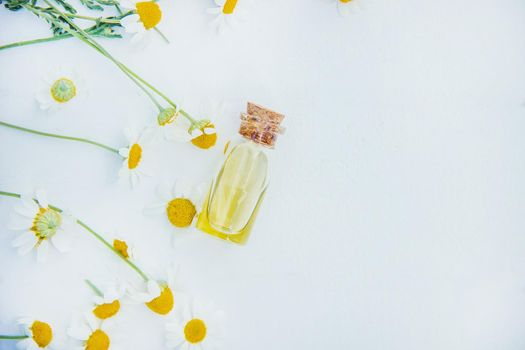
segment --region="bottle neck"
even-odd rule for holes
[[[244,113],[241,117],[241,123],[239,131],[239,134],[244,137],[244,138],[267,148],[274,148],[279,130],[279,125],[274,123],[269,122],[262,120],[256,116],[252,116]]]
[[[243,136],[242,139],[242,143],[248,144],[253,146],[259,149],[264,150],[273,150],[274,148],[267,145],[256,140],[251,139]]]

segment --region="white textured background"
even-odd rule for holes
[[[173,42],[169,46],[156,39],[145,51],[132,50],[126,40],[102,40],[109,50],[192,111],[204,111],[209,99],[227,102],[226,114],[212,117],[220,129],[220,145],[235,134],[239,114],[248,98],[287,114],[287,132],[272,155],[272,183],[248,246],[232,246],[196,233],[174,249],[169,245],[174,232],[159,218],[143,217],[141,208],[155,199],[153,191],[158,180],[189,177],[199,182],[210,177],[221,161],[220,150],[202,152],[188,145],[163,144],[152,151],[156,174],[133,192],[116,182],[120,161],[110,153],[86,145],[42,138],[0,128],[0,189],[20,192],[36,186],[46,188],[54,204],[68,208],[110,239],[116,235],[133,243],[146,269],[162,268],[172,261],[180,264],[179,282],[190,294],[215,301],[228,315],[226,349],[340,349],[515,350],[525,348],[525,140],[525,2],[521,0],[358,0],[364,7],[348,18],[338,17],[335,7],[317,0],[253,1],[243,25],[219,38],[207,28],[209,0],[160,1],[165,13],[160,27]],[[121,128],[131,124],[143,126],[153,121],[155,109],[117,69],[84,44],[71,40],[0,52],[0,116],[2,120],[46,130],[88,137],[118,147],[125,143]],[[78,231],[73,251],[67,255],[52,254],[47,265],[36,265],[34,256],[18,257],[9,244],[15,235],[4,228],[14,199],[0,198],[0,333],[10,331],[16,317],[27,314],[51,321],[62,335],[73,313],[89,309],[91,294],[81,280],[86,277],[101,284],[117,275],[129,280],[137,277],[92,238]],[[59,64],[73,67],[85,77],[90,96],[53,115],[39,111],[34,98],[40,76]],[[127,308],[117,330],[119,342],[127,349],[162,349],[164,319],[141,306]],[[11,13],[0,10],[0,44],[48,35],[47,26],[25,12]],[[12,349],[12,345],[1,343],[0,349]]]

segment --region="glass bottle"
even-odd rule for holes
[[[241,113],[241,123],[239,133],[246,139],[231,150],[210,188],[197,222],[197,228],[207,233],[228,241],[240,244],[244,244],[247,240],[264,196],[268,183],[268,158],[266,154],[266,149],[273,149],[277,138],[277,134],[281,131],[280,124],[285,117],[281,114],[270,110],[253,103],[248,103],[247,113]]]

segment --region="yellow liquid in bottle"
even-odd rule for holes
[[[248,237],[267,186],[268,159],[261,146],[250,142],[245,142],[234,148],[228,156],[211,188],[198,219],[197,228],[207,233],[229,241],[241,244],[245,243]]]

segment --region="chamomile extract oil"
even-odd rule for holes
[[[248,113],[241,115],[241,125],[239,133],[248,140],[236,146],[231,150],[211,186],[198,219],[197,228],[207,233],[228,241],[240,244],[246,243],[265,193],[268,183],[268,158],[266,154],[267,150],[274,147],[277,135],[280,130],[279,125],[285,116],[252,103],[248,103]]]

